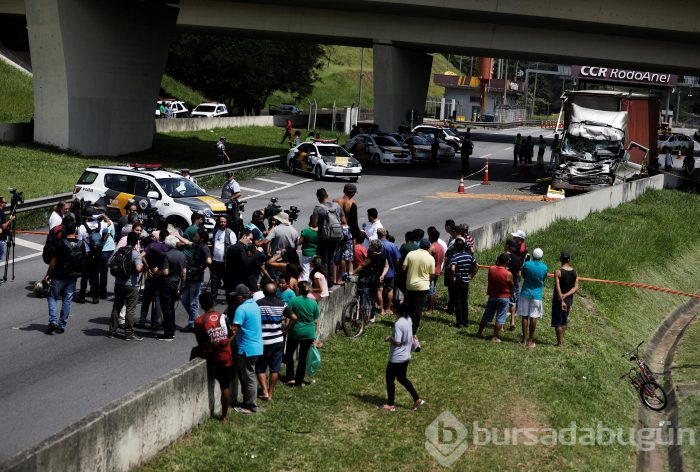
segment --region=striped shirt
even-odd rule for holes
[[[284,316],[290,317],[291,311],[283,301],[276,297],[264,297],[256,302],[260,308],[261,314],[262,327],[263,345],[266,346],[284,342],[281,324]]]
[[[474,265],[476,262],[475,258],[468,252],[458,252],[452,255],[450,262],[450,266],[455,265],[455,276],[457,282],[465,284],[470,282],[471,275]]]

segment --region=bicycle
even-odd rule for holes
[[[629,357],[629,361],[637,364],[639,371],[636,375],[634,373],[635,369],[631,368],[627,373],[622,375],[620,379],[628,378],[636,390],[639,392],[642,403],[649,408],[655,411],[662,411],[667,405],[667,397],[665,391],[657,382],[652,371],[648,367],[644,360],[640,358],[638,352],[639,348],[645,341],[641,341],[637,346],[634,351],[626,352],[623,357]]]
[[[349,278],[354,287],[354,292],[352,300],[343,307],[342,316],[342,327],[344,334],[348,337],[361,337],[364,333],[364,329],[368,321],[371,314],[372,304],[372,300],[369,294],[369,289],[366,281],[359,279],[356,275]]]

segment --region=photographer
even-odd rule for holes
[[[93,208],[89,208],[84,212],[85,220],[78,228],[78,238],[86,243],[88,248],[88,252],[83,273],[80,284],[80,291],[75,303],[85,303],[87,286],[89,281],[90,287],[90,293],[93,305],[99,302],[100,277],[102,254],[104,243],[107,236],[102,230],[107,228],[107,224],[103,227],[102,222],[105,217],[104,214]],[[106,291],[106,281],[105,283],[105,293]]]
[[[296,250],[296,246],[299,235],[297,231],[292,225],[289,216],[286,212],[281,211],[274,216],[274,220],[279,223],[271,229],[265,239],[268,242],[271,256],[272,255],[278,254],[281,250],[286,249]]]
[[[5,253],[6,246],[6,242],[12,222],[16,220],[16,215],[11,215],[10,217],[6,217],[4,210],[7,204],[4,197],[0,196],[0,260],[3,260]]]

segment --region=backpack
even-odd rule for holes
[[[124,246],[126,247],[119,248],[114,254],[110,262],[110,273],[117,279],[127,279],[134,273],[133,258],[132,253],[133,249],[129,246]]]
[[[62,244],[69,250],[62,262],[63,270],[66,277],[71,278],[81,277],[84,271],[87,257],[85,246],[82,240],[73,240],[63,239]]]
[[[103,243],[102,237],[100,233],[100,229],[99,224],[97,229],[91,230],[87,224],[87,223],[82,224],[86,230],[88,234],[88,244],[90,251],[90,256],[94,258],[100,256],[102,251]]]
[[[45,263],[49,265],[56,251],[57,245],[61,240],[65,238],[65,233],[63,229],[63,225],[57,225],[49,231],[47,237],[46,242],[42,251],[42,258]]]
[[[341,224],[337,206],[329,207],[323,205],[323,207],[326,212],[326,218],[324,218],[318,233],[318,238],[322,240],[335,241],[341,241],[343,238],[342,224]]]

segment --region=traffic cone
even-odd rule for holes
[[[458,188],[457,193],[463,194],[465,193],[464,184],[464,180],[463,176],[460,176],[460,179]]]
[[[489,185],[489,171],[488,158],[486,161],[484,175],[482,184],[485,185]]]

